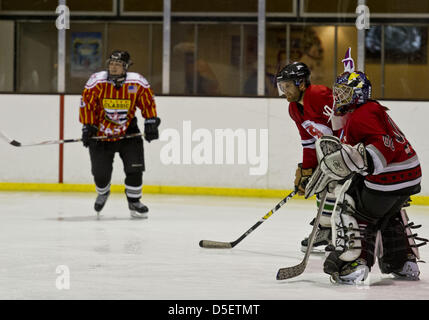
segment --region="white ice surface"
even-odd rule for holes
[[[380,273],[376,265],[363,286],[337,286],[330,283],[328,276],[322,272],[323,256],[312,255],[305,273],[294,279],[279,282],[275,278],[278,268],[298,264],[304,255],[299,251],[299,243],[312,230],[308,224],[315,214],[314,202],[294,198],[233,249],[203,249],[198,246],[200,240],[234,241],[282,199],[265,199],[162,195],[145,195],[143,199],[150,209],[149,220],[130,220],[124,194],[112,194],[103,212],[103,219],[96,221],[92,208],[95,195],[83,193],[24,193],[2,192],[0,198],[0,299],[141,299],[164,300],[193,299],[226,300],[253,299],[257,300],[316,299],[429,299],[429,264],[420,264],[421,280],[417,282],[398,281]],[[412,221],[423,226],[417,233],[426,238],[429,234],[429,207],[413,206],[407,210]],[[56,267],[64,264],[70,269],[70,289],[61,291],[56,288]],[[429,245],[421,248],[422,260],[429,260]]]

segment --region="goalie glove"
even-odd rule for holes
[[[351,146],[346,144],[342,144],[338,139],[329,136],[324,137],[316,141],[316,150],[319,161],[319,165],[307,185],[305,192],[305,197],[307,198],[324,190],[330,182],[342,180],[350,178],[352,174],[357,173],[364,175],[367,175],[368,165],[367,153],[363,143],[360,143],[355,146]]]
[[[305,188],[313,172],[313,168],[303,169],[302,167],[302,163],[299,163],[297,169],[296,169],[294,185],[296,187],[294,188],[298,190],[298,195],[304,195],[305,193]]]

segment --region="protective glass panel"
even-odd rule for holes
[[[0,46],[0,92],[12,92],[14,88],[14,83],[13,85],[14,77],[14,21],[0,21],[0,37],[2,40],[2,46]]]
[[[150,13],[157,12],[163,13],[163,0],[148,0],[144,1],[140,0],[123,0],[123,8],[124,12],[146,12]]]
[[[244,94],[249,95],[256,94],[256,84],[253,89],[252,83],[256,69],[256,25],[246,25],[216,24],[212,25],[182,24],[173,24],[172,31],[171,82],[170,86],[172,94],[201,95],[239,95]],[[213,48],[222,48],[222,50],[215,49]]]
[[[37,23],[27,22],[18,24],[18,57],[17,92],[32,92],[43,93],[56,92],[57,88],[57,30],[53,23]]]
[[[191,0],[171,0],[172,12],[201,12],[205,13],[216,12],[230,13],[251,12],[257,12],[258,4],[258,0],[236,0],[232,1],[228,0],[201,0],[197,1]]]
[[[371,13],[404,14],[420,14],[424,13],[429,14],[429,0],[409,0],[405,1],[401,0],[382,0],[384,1],[376,0],[366,0],[366,4],[370,9]]]

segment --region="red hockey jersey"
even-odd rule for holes
[[[86,84],[82,95],[79,115],[79,119],[82,124],[92,124],[98,127],[98,136],[117,136],[124,135],[138,108],[141,110],[141,114],[145,118],[157,117],[156,107],[153,93],[147,81],[142,75],[132,72],[127,72],[126,79],[121,88],[116,89],[113,83],[107,80],[107,71],[102,71],[92,75]],[[105,140],[109,141],[113,141],[118,139],[113,138]]]
[[[386,112],[387,108],[374,101],[370,101],[356,109],[350,114],[344,127],[344,134],[342,138],[343,142],[351,145],[355,145],[360,142],[364,144],[374,163],[374,169],[373,173],[365,177],[365,185],[370,189],[379,191],[400,193],[402,190],[414,187],[420,184],[422,174],[419,159],[414,149],[398,127]]]
[[[329,121],[330,114],[333,103],[332,90],[322,85],[310,85],[305,91],[303,99],[303,105],[293,102],[289,104],[289,112],[290,116],[295,122],[301,138],[301,143],[303,147],[303,154],[302,167],[305,169],[311,168],[315,169],[318,165],[315,147],[315,143],[317,139],[324,135],[332,135],[333,133],[331,124]]]

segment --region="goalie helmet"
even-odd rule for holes
[[[355,71],[357,72],[345,72],[336,78],[333,89],[334,103],[334,111],[335,115],[340,116],[345,114],[353,110],[360,105],[366,103],[371,97],[371,83],[367,77],[363,72]]]
[[[310,78],[311,72],[307,65],[301,62],[294,62],[289,64],[279,71],[277,75],[276,74],[277,85],[279,92],[280,97],[285,94],[284,90],[282,89],[281,82],[292,81],[298,87],[304,81],[307,87],[310,85]]]

